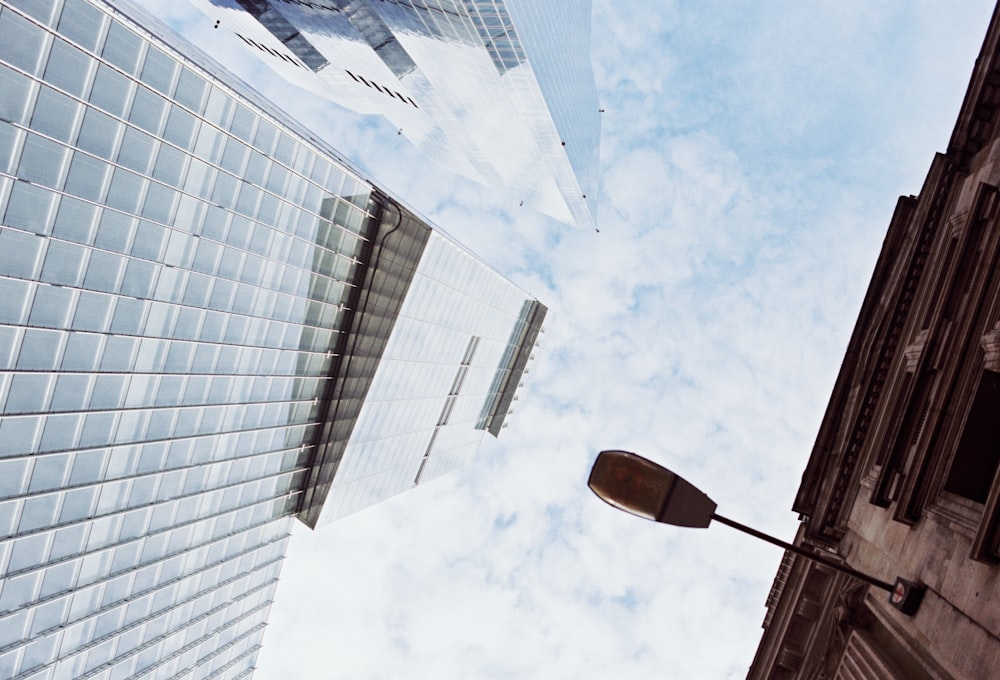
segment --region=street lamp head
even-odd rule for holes
[[[657,464],[630,452],[614,450],[608,450],[600,452],[594,463],[588,482],[590,487],[598,497],[616,508],[653,521],[685,527],[707,528],[713,518],[716,504],[703,493],[681,477]]]
[[[821,555],[801,546],[786,542],[715,513],[716,504],[703,493],[678,475],[655,463],[630,452],[615,450],[601,451],[593,465],[588,484],[597,496],[614,507],[640,517],[662,523],[685,527],[706,528],[714,520],[832,569],[859,579],[890,593],[889,604],[911,617],[916,614],[926,587],[920,583],[897,577],[895,586],[882,580]]]

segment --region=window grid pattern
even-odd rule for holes
[[[335,68],[313,72],[278,59],[266,59],[267,64],[287,79],[363,114],[381,114],[434,160],[474,180],[511,189],[525,202],[560,220],[582,226],[595,224],[599,164],[600,110],[590,62],[590,1],[584,0],[544,3],[529,0],[390,0],[353,2],[349,13],[316,3],[269,0],[260,3],[283,15]],[[275,49],[283,44],[247,13],[228,19],[239,32]],[[193,0],[212,17],[216,6],[238,7],[236,0]]]
[[[476,453],[485,434],[480,418],[484,406],[494,400],[500,383],[496,375],[506,369],[512,330],[518,327],[527,295],[439,232],[432,232],[364,401],[322,511],[321,523],[328,522],[448,473],[467,463]]]
[[[96,1],[83,0],[0,1],[0,579],[0,677],[65,678],[239,678],[252,672],[315,435],[317,414],[369,214],[370,187],[283,124]]]

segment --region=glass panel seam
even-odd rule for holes
[[[243,487],[254,483],[290,477],[308,470],[308,466],[302,465],[255,477],[246,477],[234,482],[218,486],[206,487],[196,491],[162,500],[136,505],[131,505],[122,509],[100,514],[91,514],[84,520],[75,520],[47,525],[41,528],[13,534],[0,540],[0,542],[15,538],[21,538],[105,518],[126,514],[136,510],[151,509],[179,501],[195,499],[208,493]],[[100,489],[104,483],[91,483],[75,486],[62,486],[58,488],[20,494],[0,499],[1,500],[16,500],[27,499],[75,490],[91,488]],[[106,480],[110,482],[159,477],[163,472],[153,472],[139,477],[126,477]],[[209,515],[179,524],[172,525],[165,530],[185,526],[190,523],[199,521],[215,515]],[[172,468],[164,472],[172,472],[176,470],[205,467],[202,465],[195,465],[184,468]],[[264,500],[260,499],[252,503],[232,509],[237,510],[249,507]],[[260,454],[253,456],[227,460],[243,460],[271,454]],[[281,492],[269,498],[274,499],[286,496],[289,492]],[[162,529],[145,534],[151,536],[158,534]],[[8,572],[12,574],[21,572]]]
[[[180,670],[174,676],[181,675],[229,649],[262,630],[266,627],[266,623],[260,623],[241,634],[233,640],[204,657],[199,658],[192,667]],[[199,639],[189,643],[172,654],[166,657],[159,662],[143,670],[143,673],[148,673],[203,643],[213,636],[218,635],[220,631],[216,630]],[[270,602],[265,602],[235,619],[224,627],[229,627],[237,624],[270,606]],[[207,678],[216,677],[248,654],[260,649],[260,645],[256,645],[253,649],[246,651],[211,674]]]
[[[93,619],[124,604],[155,593],[160,590],[220,566],[231,560],[235,560],[257,552],[265,553],[270,548],[288,538],[288,533],[221,559],[198,569],[142,591],[131,593],[127,599],[114,601],[75,619],[69,619],[55,628],[63,629],[87,620]],[[120,626],[112,632],[91,641],[66,656],[72,656],[80,651],[104,642],[159,616],[196,600],[216,590],[282,562],[284,558],[283,552],[277,556],[269,558],[253,567],[247,573],[239,573],[225,580],[212,585],[162,609],[148,615],[126,626]],[[231,604],[233,599],[226,603],[185,622],[184,628]],[[32,607],[63,597],[68,593],[65,592],[31,602]],[[26,641],[22,640],[0,647],[0,654],[23,645]],[[276,577],[246,592],[242,597],[250,595],[272,583],[277,583]],[[114,575],[115,577],[150,566],[143,565]],[[111,580],[107,578],[84,588]],[[149,564],[166,561],[168,557]],[[67,592],[74,593],[79,588]]]
[[[164,639],[222,611],[234,603],[252,596],[258,592],[276,583],[278,579],[272,579],[238,595],[229,601],[215,607],[194,618],[189,619],[183,626],[164,633],[121,656],[117,656],[109,661],[80,676],[81,680],[97,675],[103,670],[123,660],[139,654],[144,650],[157,644]],[[227,581],[163,610],[147,616],[104,636],[92,639],[89,643],[63,658],[67,658],[85,651],[138,627],[166,613],[206,595],[211,592],[227,585],[231,581]],[[181,649],[186,651],[189,646],[200,644],[217,633],[217,630]],[[257,606],[254,610],[242,615],[233,621],[233,623],[252,614],[256,610],[269,606],[269,602]],[[234,580],[242,577],[233,577]]]
[[[301,444],[296,446],[258,451],[243,455],[233,455],[217,458],[203,462],[159,468],[146,472],[103,478],[97,481],[62,485],[57,490],[67,490],[98,486],[102,483],[130,479],[140,479],[166,472],[192,469],[219,462],[249,460],[258,456],[290,453],[308,448],[308,444]],[[223,435],[289,430],[300,428],[309,423],[288,423],[283,425],[262,427],[248,430],[222,431],[203,435],[150,440],[126,444],[76,447],[68,451],[83,453],[106,451],[113,448],[128,448],[139,446],[181,442],[189,442],[194,443],[218,438]],[[0,460],[34,460],[48,456],[65,454],[67,450],[53,450],[41,452],[30,452],[1,457]],[[55,415],[82,415],[102,413],[115,413],[139,410],[158,410],[145,407],[107,411],[74,411],[46,412]],[[279,400],[270,402],[239,402],[193,406],[185,406],[180,408],[203,408],[207,406],[234,406],[256,404],[285,404],[289,402]],[[0,417],[36,417],[29,414],[4,414]],[[171,410],[176,407],[164,407],[164,410]],[[310,403],[310,400],[301,400],[301,403]],[[16,498],[23,497],[19,493]]]
[[[262,647],[258,644],[244,652],[221,667],[209,675],[206,680],[219,677],[226,671],[244,659],[249,655],[257,652]],[[233,642],[226,647],[234,645],[253,634],[255,634],[264,628],[266,624],[262,623]],[[245,677],[249,672],[249,670],[241,674],[239,677]]]
[[[291,536],[287,531],[268,537],[266,536],[253,546],[203,565],[196,569],[145,589],[132,592],[126,600],[112,602],[75,619],[67,619],[61,627],[66,627],[93,618],[126,602],[148,595],[153,594],[162,589],[180,583],[186,579],[221,566],[232,560],[240,559],[258,552],[264,554]],[[127,574],[137,572],[154,565],[159,565],[179,556],[175,553],[150,562],[112,573],[103,579],[88,584],[32,601],[31,607],[38,606],[83,589],[104,583]],[[241,533],[253,531],[269,523],[265,522],[235,533],[193,546],[192,550],[211,547],[228,540]],[[284,557],[283,552],[277,556],[260,563],[244,574],[238,574],[225,582],[216,585],[226,585],[234,579],[251,574],[265,567],[282,561]],[[0,649],[1,653],[22,643],[13,643]],[[196,598],[209,591],[205,590],[196,592],[192,597]],[[184,604],[192,598],[189,598],[179,603]]]

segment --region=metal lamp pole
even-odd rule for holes
[[[894,585],[720,515],[715,512],[716,504],[705,494],[677,474],[632,452],[610,450],[600,452],[594,463],[588,484],[597,496],[614,507],[649,520],[682,527],[705,528],[714,520],[830,568],[849,575],[888,592],[890,604],[907,615],[915,615],[925,590],[923,585],[897,577]]]

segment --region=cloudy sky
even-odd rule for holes
[[[599,234],[558,224],[517,206],[508,196],[467,183],[425,163],[390,126],[343,112],[274,80],[252,63],[209,51],[264,93],[294,107],[291,112],[393,192],[547,304],[552,309],[527,384],[499,441],[488,439],[475,463],[453,475],[326,527],[294,535],[255,678],[380,679],[743,678],[752,659],[780,551],[718,525],[704,531],[676,530],[614,512],[585,489],[595,452],[617,447],[640,452],[680,472],[715,499],[721,513],[790,540],[797,520],[789,510],[897,196],[918,192],[934,152],[944,150],[993,6],[988,0],[890,0],[849,2],[594,0],[593,62],[604,115]],[[212,47],[211,24],[183,3],[146,1],[203,47]]]

